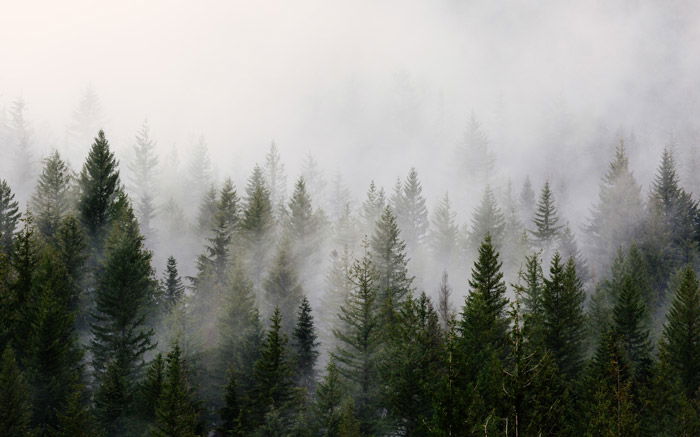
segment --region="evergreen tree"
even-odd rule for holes
[[[583,305],[585,297],[580,280],[577,275],[574,261],[570,258],[568,262],[564,265],[559,254],[555,253],[550,266],[549,277],[544,279],[544,286],[542,290],[543,330],[544,343],[563,375],[570,380],[576,377],[581,368],[583,361],[583,345],[585,330],[585,320],[583,312]]]
[[[700,335],[700,287],[695,272],[688,266],[679,272],[674,298],[667,316],[667,321],[663,331],[663,336],[660,348],[662,356],[678,374],[687,395],[696,400],[700,386],[700,343],[698,339]]]
[[[455,314],[450,299],[452,292],[452,288],[449,284],[448,275],[446,271],[443,271],[440,284],[438,290],[438,311],[437,311],[441,325],[444,331],[447,332],[455,318]]]
[[[287,230],[292,243],[295,256],[298,260],[298,266],[305,270],[308,267],[315,265],[314,258],[320,245],[320,221],[318,215],[314,213],[311,201],[306,189],[306,184],[303,178],[300,178],[295,185],[295,189],[289,203],[289,211],[287,223]]]
[[[30,389],[17,363],[13,349],[9,346],[6,346],[0,359],[0,430],[4,435],[21,437],[34,435],[31,425],[31,421],[32,407],[29,395]]]
[[[30,216],[24,222],[22,230],[18,233],[14,242],[14,247],[9,260],[14,274],[9,279],[9,286],[10,296],[7,296],[10,307],[9,321],[10,331],[10,337],[13,341],[13,346],[17,348],[18,355],[21,362],[29,349],[29,340],[31,332],[31,324],[35,316],[37,290],[34,283],[34,279],[39,261],[39,242],[36,237],[35,229]]]
[[[598,201],[594,207],[590,223],[587,228],[594,251],[597,269],[612,261],[619,247],[626,248],[638,234],[638,225],[633,220],[643,215],[643,204],[641,196],[641,188],[637,183],[630,169],[624,143],[622,139],[616,149],[614,158],[610,163],[608,169],[600,185]]]
[[[281,242],[273,266],[264,282],[264,288],[266,300],[268,305],[277,307],[285,317],[285,321],[283,325],[283,333],[290,335],[294,326],[293,317],[298,306],[302,300],[304,293],[299,281],[296,269],[289,248],[289,244],[286,240]]]
[[[146,372],[145,378],[140,388],[140,402],[141,400],[140,412],[147,422],[153,422],[156,417],[156,408],[163,392],[166,375],[166,361],[160,352],[151,362]]]
[[[476,116],[472,113],[464,133],[463,140],[458,149],[459,156],[458,163],[459,164],[464,176],[468,177],[470,182],[474,180],[481,181],[488,180],[493,173],[495,165],[495,158],[489,146],[489,140]]]
[[[621,288],[616,292],[617,301],[613,309],[613,330],[618,339],[634,379],[645,379],[650,371],[652,346],[651,347],[647,310],[639,284],[634,276],[628,274],[622,279]]]
[[[62,220],[73,208],[72,189],[72,178],[70,170],[56,150],[44,160],[44,167],[40,175],[35,192],[31,200],[31,210],[36,220],[37,228],[45,238],[52,241]]]
[[[401,188],[400,202],[394,207],[399,228],[406,243],[408,248],[412,251],[416,251],[423,241],[426,235],[428,227],[428,213],[425,200],[422,193],[422,186],[418,178],[418,174],[415,168],[411,168],[407,177]]]
[[[85,274],[84,270],[85,264],[87,258],[86,253],[87,249],[84,232],[78,220],[72,216],[68,216],[63,219],[58,228],[55,238],[55,249],[57,258],[60,260],[70,281],[70,285],[71,295],[68,299],[68,307],[70,311],[76,314],[76,322],[78,330],[82,331],[87,327],[88,309],[90,306],[85,300],[87,297],[84,291]]]
[[[546,251],[550,249],[554,241],[558,236],[561,228],[558,224],[558,217],[553,195],[550,186],[549,181],[546,181],[542,190],[537,205],[533,222],[536,228],[531,232],[538,246]]]
[[[170,310],[178,304],[184,296],[185,292],[185,287],[178,272],[176,259],[172,256],[170,256],[167,261],[166,268],[161,284],[162,290],[161,302],[165,305],[166,309]]]
[[[153,332],[147,325],[147,319],[154,296],[155,282],[151,265],[151,253],[143,247],[143,238],[140,234],[137,223],[130,208],[126,208],[115,224],[108,240],[104,268],[99,277],[96,293],[95,312],[93,316],[91,349],[97,387],[96,402],[104,423],[108,430],[114,430],[133,410],[133,390],[144,366],[143,355],[155,346],[152,342]]]
[[[57,413],[58,426],[49,434],[53,437],[93,437],[97,435],[101,435],[95,422],[92,414],[88,406],[82,388],[74,389],[65,406],[62,410]]]
[[[433,213],[432,225],[429,237],[430,246],[433,258],[436,260],[436,264],[444,269],[449,269],[450,264],[457,253],[456,241],[458,240],[459,230],[455,222],[456,218],[456,213],[452,211],[450,202],[447,192]]]
[[[9,256],[12,248],[13,240],[17,225],[20,218],[19,205],[7,182],[3,178],[0,182],[0,249],[5,256]]]
[[[254,283],[258,284],[262,276],[263,268],[265,264],[267,253],[266,248],[269,243],[267,239],[273,223],[269,190],[266,186],[261,168],[256,165],[246,187],[246,191],[245,206],[241,223],[241,226],[250,256],[251,272]]]
[[[469,234],[469,246],[473,249],[477,249],[483,241],[486,235],[490,235],[493,243],[496,247],[500,248],[503,242],[505,223],[505,217],[498,206],[494,195],[489,186],[485,190],[480,206],[475,211],[472,220],[471,230]]]
[[[35,172],[35,164],[31,146],[32,138],[32,130],[25,116],[26,106],[24,99],[20,97],[12,103],[10,110],[10,120],[9,127],[12,146],[11,150],[13,163],[13,180],[16,185],[20,187],[27,187],[34,182]]]
[[[400,236],[400,232],[391,208],[385,207],[381,219],[377,222],[374,234],[371,241],[371,255],[372,263],[378,274],[378,304],[384,313],[384,317],[392,317],[391,315],[406,297],[410,296],[412,289],[413,277],[409,276],[407,267],[408,259],[406,252],[406,245]]]
[[[198,429],[198,413],[189,380],[187,367],[178,344],[177,343],[168,355],[163,387],[156,408],[156,419],[150,434],[155,437],[193,437],[199,434]]]
[[[315,365],[319,355],[317,337],[313,316],[311,312],[311,306],[306,296],[303,296],[297,312],[297,318],[296,325],[293,332],[293,342],[295,357],[296,371],[296,375],[298,382],[298,386],[303,387],[310,391],[313,391],[315,378]]]
[[[102,109],[100,99],[92,86],[88,86],[85,90],[76,108],[73,112],[71,121],[68,127],[68,159],[72,162],[76,162],[83,158],[85,147],[89,145],[96,131],[104,128],[104,122]]]
[[[525,179],[519,197],[519,205],[522,216],[521,216],[524,221],[529,221],[533,217],[535,209],[535,195],[529,175]]]
[[[198,230],[199,234],[208,236],[215,225],[215,217],[218,209],[217,194],[216,188],[212,185],[206,192],[200,202],[197,220]]]
[[[272,209],[275,214],[280,214],[284,207],[286,195],[287,181],[284,167],[277,146],[273,140],[266,156],[265,165],[265,180],[270,192],[270,198]]]
[[[309,194],[312,199],[325,199],[326,179],[316,160],[311,152],[307,152],[303,160],[302,165],[301,177],[305,180]]]
[[[576,266],[577,274],[585,284],[590,277],[588,265],[586,260],[580,251],[574,235],[568,223],[562,229],[559,236],[558,249],[557,249],[563,259],[573,259]]]
[[[195,141],[189,154],[188,153],[189,161],[187,164],[185,179],[187,183],[186,187],[189,195],[186,199],[188,204],[193,205],[200,201],[204,196],[207,190],[212,184],[212,167],[207,144],[205,140],[204,136],[199,136]],[[206,227],[205,231],[210,228]]]
[[[339,435],[343,398],[345,395],[345,389],[341,381],[339,371],[334,358],[332,356],[326,368],[326,374],[323,379],[319,384],[316,393],[316,402],[314,408],[318,428],[320,436],[329,437]]]
[[[109,144],[102,130],[100,130],[92,146],[79,178],[80,196],[78,203],[79,217],[95,253],[89,264],[94,268],[101,260],[106,237],[117,211],[117,202],[121,189],[118,168],[118,163],[110,149]]]
[[[349,277],[353,284],[353,289],[346,302],[340,309],[339,317],[343,326],[333,331],[339,343],[333,356],[337,363],[339,372],[350,384],[349,389],[357,409],[358,418],[363,435],[371,435],[377,430],[380,413],[378,403],[379,386],[378,371],[379,349],[382,343],[382,337],[376,306],[378,291],[378,275],[369,256],[366,252],[363,257],[353,264]]]
[[[287,337],[282,331],[282,318],[280,310],[276,308],[271,318],[271,324],[261,348],[261,354],[255,366],[254,417],[258,417],[259,423],[263,423],[266,415],[277,409],[284,411],[289,407],[293,397],[292,374],[288,358],[286,353]]]
[[[239,437],[245,436],[242,425],[242,410],[239,398],[238,389],[236,381],[236,372],[230,369],[228,381],[225,388],[225,406],[221,410],[220,414],[222,421],[221,430],[225,436],[235,437]]]
[[[151,224],[155,214],[154,198],[156,197],[155,174],[155,170],[158,164],[158,158],[155,152],[155,141],[151,138],[150,127],[146,119],[136,135],[132,161],[129,163],[131,191],[134,195],[136,207],[136,214],[141,226],[141,230],[146,238],[151,238],[153,231]]]
[[[365,200],[362,205],[361,212],[361,216],[363,223],[363,232],[367,235],[371,235],[377,223],[385,209],[386,204],[386,200],[383,188],[377,188],[373,180],[371,181]]]

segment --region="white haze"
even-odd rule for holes
[[[37,157],[64,145],[72,113],[88,85],[101,97],[107,136],[123,165],[127,162],[136,132],[145,118],[149,120],[161,159],[175,145],[184,160],[196,137],[206,137],[218,181],[230,175],[241,191],[254,163],[263,161],[271,140],[275,141],[286,164],[289,184],[298,175],[304,155],[312,153],[329,179],[339,171],[359,203],[371,179],[388,189],[413,166],[417,168],[431,207],[447,189],[459,207],[459,222],[466,222],[480,197],[481,187],[455,188],[452,156],[472,113],[482,122],[495,152],[498,185],[511,178],[516,194],[528,173],[537,189],[545,179],[563,180],[568,188],[560,206],[578,233],[587,218],[600,179],[620,136],[630,139],[631,165],[640,183],[647,189],[663,147],[674,142],[681,156],[697,144],[700,125],[700,5],[691,1],[430,1],[193,1],[103,2],[68,0],[60,2],[5,2],[0,9],[0,108],[22,96],[27,103]]]

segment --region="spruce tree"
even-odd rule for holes
[[[535,208],[535,195],[529,175],[526,177],[519,195],[519,207],[522,215],[521,218],[525,221],[530,221],[533,216]]]
[[[52,437],[93,437],[100,434],[100,433],[86,399],[86,396],[81,386],[72,391],[67,403],[57,414],[57,420],[58,424],[51,434]]]
[[[197,199],[200,202],[197,219],[198,233],[204,236],[210,236],[210,233],[215,225],[215,218],[218,207],[217,194],[216,188],[212,185],[204,194],[201,200]]]
[[[660,346],[662,358],[667,361],[679,376],[687,395],[691,398],[696,399],[700,383],[700,329],[700,287],[695,273],[689,266],[679,272],[673,301],[667,316],[667,321],[664,327],[662,341]]]
[[[70,124],[68,128],[68,160],[74,162],[83,158],[85,147],[90,144],[96,131],[103,128],[104,124],[103,114],[99,97],[92,87],[88,86],[85,90],[76,108],[73,112]]]
[[[73,210],[72,185],[72,178],[70,170],[56,150],[44,160],[44,166],[39,178],[35,192],[31,200],[31,209],[36,221],[37,227],[43,236],[51,241],[57,232],[63,218]]]
[[[302,300],[304,293],[301,285],[299,281],[297,272],[287,240],[283,240],[279,245],[278,252],[273,265],[264,282],[264,288],[266,300],[269,306],[279,308],[285,319],[283,326],[283,330],[287,335],[291,334],[294,324],[294,315],[298,306]]]
[[[625,354],[625,359],[628,364],[635,379],[643,379],[647,377],[650,370],[652,355],[652,348],[648,326],[648,317],[647,310],[639,284],[634,276],[628,274],[622,279],[621,288],[616,292],[617,300],[613,310],[613,329]]]
[[[273,219],[269,191],[265,183],[262,169],[257,165],[248,181],[246,189],[245,204],[241,221],[241,227],[250,259],[250,271],[252,275],[252,279],[255,284],[259,284],[266,262],[268,252],[267,248],[269,244],[267,240],[273,225]]]
[[[91,349],[97,389],[97,406],[102,415],[105,426],[109,429],[132,413],[134,388],[144,366],[144,354],[153,348],[153,330],[147,326],[147,318],[154,298],[155,286],[151,264],[151,253],[144,248],[143,241],[131,209],[127,207],[114,225],[108,240],[104,267],[98,278],[96,294],[95,311],[93,315]]]
[[[498,206],[494,195],[489,186],[485,190],[482,200],[478,208],[476,209],[472,218],[472,223],[469,235],[469,245],[472,250],[478,249],[486,236],[489,235],[493,244],[498,248],[502,247],[505,227],[505,217]]]
[[[239,400],[238,388],[236,381],[236,372],[230,368],[224,396],[225,405],[220,412],[222,423],[220,428],[225,436],[236,437],[243,436],[242,421],[242,409]]]
[[[0,251],[6,256],[10,255],[12,248],[14,235],[20,218],[19,205],[6,180],[2,179],[0,182]]]
[[[326,373],[323,379],[318,385],[316,393],[316,401],[314,407],[315,417],[319,433],[322,437],[329,437],[338,435],[340,426],[341,411],[345,389],[341,381],[339,372],[334,358],[331,357],[326,368]]]
[[[147,422],[153,422],[156,417],[156,408],[164,389],[166,373],[166,361],[159,352],[148,367],[144,380],[140,386],[140,413]]]
[[[380,330],[380,321],[376,305],[378,293],[378,274],[367,252],[364,256],[353,264],[349,277],[353,285],[353,289],[344,305],[340,307],[339,317],[343,325],[334,331],[338,344],[333,356],[337,363],[339,372],[350,385],[349,390],[354,400],[362,430],[365,435],[372,435],[378,427],[380,411],[378,403],[379,387],[378,362],[379,358],[379,350],[382,344],[382,334]]]
[[[17,363],[13,349],[9,346],[6,346],[0,358],[0,431],[4,435],[8,436],[27,437],[34,435],[31,425],[32,413],[32,407],[30,399],[30,388],[24,376]]]
[[[198,433],[199,419],[193,392],[189,381],[187,365],[183,358],[179,345],[176,344],[168,355],[162,391],[157,404],[155,422],[150,433],[154,437],[195,437]]]
[[[155,170],[158,164],[158,158],[155,152],[155,141],[151,138],[150,127],[146,119],[136,135],[133,150],[133,158],[129,164],[131,192],[134,194],[134,202],[136,206],[136,215],[141,226],[141,230],[146,238],[152,237],[153,231],[151,224],[155,214],[155,207],[154,200],[156,196],[155,176],[156,178]]]
[[[544,287],[542,291],[543,331],[544,343],[563,375],[570,380],[578,375],[583,362],[583,345],[585,330],[585,320],[583,310],[585,295],[576,271],[575,263],[571,257],[564,266],[558,251],[552,259],[548,277],[544,279]]]
[[[21,361],[29,349],[28,344],[31,332],[31,324],[35,315],[37,290],[35,286],[34,280],[39,262],[39,242],[30,216],[24,222],[23,228],[16,236],[10,259],[13,274],[9,279],[9,288],[10,294],[7,298],[11,311],[9,315],[10,337],[13,341],[13,346],[17,348],[18,355]]]
[[[296,370],[297,385],[305,388],[310,391],[313,391],[315,383],[315,365],[319,355],[317,337],[311,306],[306,296],[303,296],[298,308],[296,320],[296,325],[293,332],[293,345]]]
[[[69,309],[76,314],[76,322],[78,330],[82,332],[87,328],[87,324],[89,303],[84,301],[88,298],[84,292],[85,278],[85,273],[84,269],[87,256],[86,252],[87,248],[86,240],[84,232],[78,220],[72,216],[68,216],[61,221],[55,237],[55,247],[56,255],[63,265],[70,281],[71,296],[69,300]]]
[[[273,212],[276,215],[280,214],[283,209],[286,196],[287,181],[284,167],[276,144],[273,140],[271,144],[265,160],[265,179],[270,191],[270,199]]]
[[[90,242],[95,251],[95,254],[90,265],[94,267],[101,261],[105,241],[116,212],[117,201],[121,190],[121,186],[117,162],[106,138],[104,132],[100,130],[90,150],[79,177],[80,196],[78,202],[79,218],[84,227]]]
[[[277,409],[284,411],[289,407],[293,397],[292,373],[286,351],[287,345],[287,337],[282,331],[282,318],[280,310],[276,307],[271,318],[271,324],[261,348],[260,358],[255,364],[255,372],[254,405],[252,413],[259,424],[263,423],[266,415]]]
[[[173,256],[169,256],[167,262],[165,271],[161,282],[162,292],[161,301],[165,306],[168,311],[178,304],[184,296],[185,291],[185,287],[179,274],[176,260]]]
[[[422,193],[422,186],[418,178],[418,173],[412,166],[406,179],[401,188],[401,202],[394,207],[396,215],[397,223],[408,248],[414,253],[422,243],[426,235],[428,227],[428,213],[425,199]]]
[[[549,181],[546,181],[538,200],[533,222],[535,229],[530,231],[534,238],[538,246],[546,251],[550,249],[554,241],[558,237],[561,227],[558,223],[558,217],[553,195],[550,186]]]
[[[292,196],[289,203],[289,210],[287,222],[287,231],[292,244],[294,253],[298,266],[304,270],[316,264],[315,258],[320,245],[320,232],[321,224],[320,217],[313,211],[311,199],[307,191],[305,182],[303,178],[299,178],[297,182]]]
[[[372,180],[367,192],[365,201],[363,202],[360,214],[362,219],[363,231],[366,235],[370,236],[373,231],[385,208],[386,204],[385,194],[383,188],[377,188],[376,183]]]
[[[33,183],[35,175],[35,166],[34,157],[32,151],[32,130],[30,125],[25,116],[26,106],[24,99],[20,98],[11,103],[10,112],[10,119],[9,128],[12,148],[11,150],[13,163],[12,168],[14,174],[13,181],[20,187],[25,187]]]
[[[401,239],[400,232],[391,208],[387,206],[376,226],[371,242],[371,255],[372,263],[378,274],[378,304],[381,308],[386,322],[391,320],[392,314],[405,298],[411,295],[414,277],[409,276],[407,265],[408,261],[405,242]]]
[[[456,218],[456,213],[452,210],[448,194],[446,193],[433,213],[432,226],[429,235],[429,242],[432,256],[435,260],[436,264],[444,269],[449,269],[457,252],[457,248],[456,243],[458,239],[459,230],[455,222]]]

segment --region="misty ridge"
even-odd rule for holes
[[[700,194],[698,100],[700,9],[692,2],[613,1],[576,5],[506,1],[325,4],[309,1],[260,5],[153,2],[136,13],[129,6],[109,5],[85,18],[78,0],[38,11],[18,4],[0,24],[0,57],[8,61],[0,81],[0,436],[561,436],[700,436]],[[34,70],[42,58],[53,67]]]

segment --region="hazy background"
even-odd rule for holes
[[[148,118],[162,158],[176,146],[182,160],[201,134],[207,141],[217,180],[230,175],[240,188],[254,163],[262,161],[272,139],[277,143],[292,183],[307,152],[313,154],[330,181],[335,171],[342,175],[359,201],[371,178],[390,190],[397,176],[404,176],[410,166],[417,166],[430,204],[454,183],[453,154],[473,113],[482,124],[497,159],[497,173],[502,184],[510,177],[516,191],[529,173],[537,190],[545,178],[567,180],[556,186],[568,219],[578,225],[584,222],[599,181],[620,135],[629,139],[632,167],[646,190],[664,144],[676,143],[684,176],[684,154],[698,143],[700,9],[695,1],[606,1],[567,2],[545,1],[266,1],[191,1],[103,2],[67,0],[60,2],[11,2],[0,7],[0,109],[20,97],[26,101],[37,161],[48,151],[65,145],[67,126],[82,94],[91,86],[100,99],[107,136],[123,164],[142,120]],[[480,196],[450,188],[463,222]],[[80,156],[67,156],[76,168]]]

